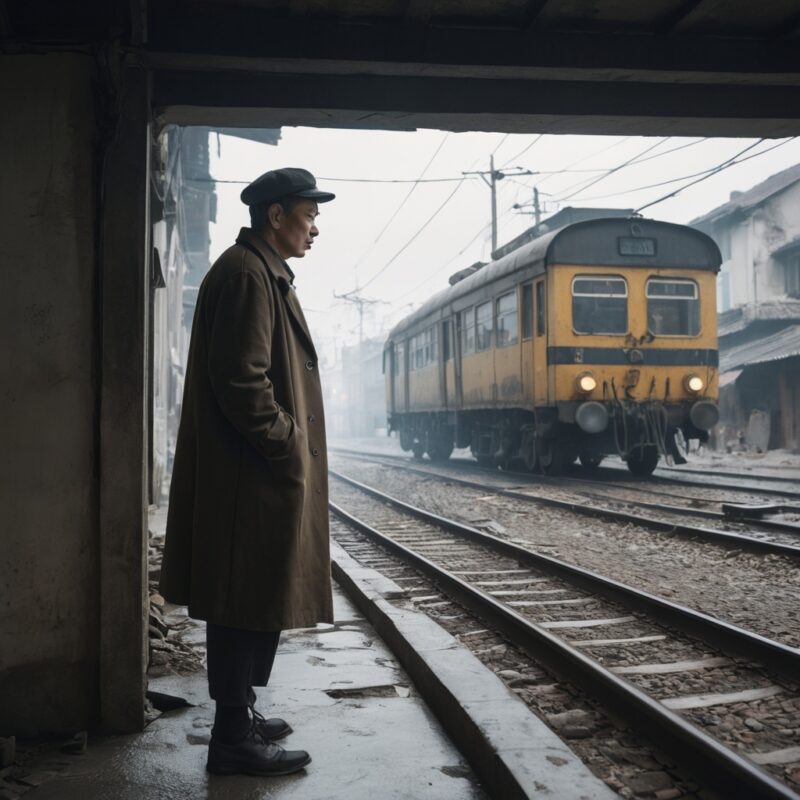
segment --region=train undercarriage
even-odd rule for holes
[[[455,447],[469,448],[480,465],[522,469],[547,474],[558,474],[578,460],[586,470],[595,469],[607,455],[617,454],[625,461],[631,473],[638,476],[650,476],[662,458],[677,464],[685,462],[676,438],[705,441],[718,416],[716,403],[701,400],[693,402],[632,401],[565,403],[533,410],[521,409],[479,410],[393,414],[389,420],[389,430],[398,432],[401,448],[421,460],[426,455],[434,462],[447,461]]]

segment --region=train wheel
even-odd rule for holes
[[[488,468],[492,468],[496,467],[496,462],[494,456],[484,455],[479,455],[475,457],[478,465],[484,467]]]
[[[565,446],[560,445],[556,440],[539,439],[537,448],[538,454],[538,461],[542,472],[547,475],[556,475],[561,473],[568,464],[575,458],[569,459]]]
[[[582,452],[579,456],[580,461],[585,470],[590,471],[595,471],[603,460],[603,456],[583,453]]]
[[[417,460],[422,460],[425,450],[423,443],[416,439],[412,444],[411,449],[412,449],[413,457]]]
[[[441,440],[432,445],[429,451],[429,456],[432,461],[441,462],[447,461],[451,456],[453,449],[453,444],[451,440],[449,443]]]
[[[657,466],[659,459],[659,453],[655,446],[650,445],[642,448],[634,448],[629,454],[627,461],[627,465],[630,472],[635,476],[646,477],[651,475]]]

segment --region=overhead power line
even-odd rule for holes
[[[356,271],[366,256],[374,247],[394,221],[422,180],[450,136],[448,131],[438,145],[433,154],[427,162],[421,172],[419,176],[413,183],[406,195],[392,214],[384,226],[358,259],[353,267]]]
[[[566,195],[562,194],[558,195],[554,198],[560,202],[570,199],[580,192],[594,185],[620,170],[637,162],[642,156],[665,143],[671,137],[664,137],[657,142],[649,146],[636,155],[626,160],[597,177],[591,180],[587,183],[579,182],[568,187],[562,191],[569,192],[581,183],[580,188]]]
[[[452,191],[443,202],[423,224],[399,250],[392,257],[388,262],[363,285],[362,289],[366,288],[370,285],[394,263],[401,254],[406,250],[437,216],[451,200],[463,185],[465,177]]]
[[[798,137],[791,137],[766,149],[745,158],[738,157],[765,141],[763,137],[742,150],[734,156],[707,171],[707,173],[663,196],[643,205],[636,209],[636,213],[662,202],[675,196],[686,189],[707,179],[732,166],[765,154],[784,145]]]
[[[507,166],[512,162],[515,161],[531,149],[535,144],[541,140],[544,134],[539,134],[522,150],[514,156],[506,161],[500,168],[501,169]]]
[[[600,195],[594,195],[587,197],[579,197],[574,200],[577,202],[584,202],[607,199],[660,187],[701,176],[705,175],[717,169],[715,166],[697,172],[668,179],[649,184]],[[762,154],[758,153],[739,160],[733,163],[740,163]]]
[[[571,163],[563,170],[555,172],[538,183],[540,187],[545,182],[561,172],[566,172],[571,170],[571,168],[619,146],[623,144],[632,138],[631,136],[627,136],[614,143],[582,157]]]
[[[510,136],[510,134],[505,134],[500,141],[496,146],[492,152],[491,156],[495,155],[500,148]]]

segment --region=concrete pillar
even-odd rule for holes
[[[101,322],[100,483],[100,712],[103,725],[116,731],[136,731],[144,726],[145,673],[147,653],[147,432],[149,296],[149,81],[144,69],[126,68],[121,73],[118,120],[115,137],[108,151],[102,180],[103,190]]]
[[[93,59],[82,55],[0,56],[0,95],[3,99],[3,120],[0,130],[0,262],[4,285],[0,297],[0,545],[0,735],[85,729],[97,714],[98,599],[99,595],[97,449],[95,196],[93,178],[95,128],[92,89]]]

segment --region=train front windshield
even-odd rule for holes
[[[623,278],[610,276],[577,276],[572,283],[572,302],[573,328],[576,333],[585,334],[619,334],[624,335],[628,332],[627,283]]]
[[[648,328],[654,335],[675,336],[697,336],[700,332],[700,310],[697,284],[693,281],[685,280],[650,279],[647,283],[647,304]]]

